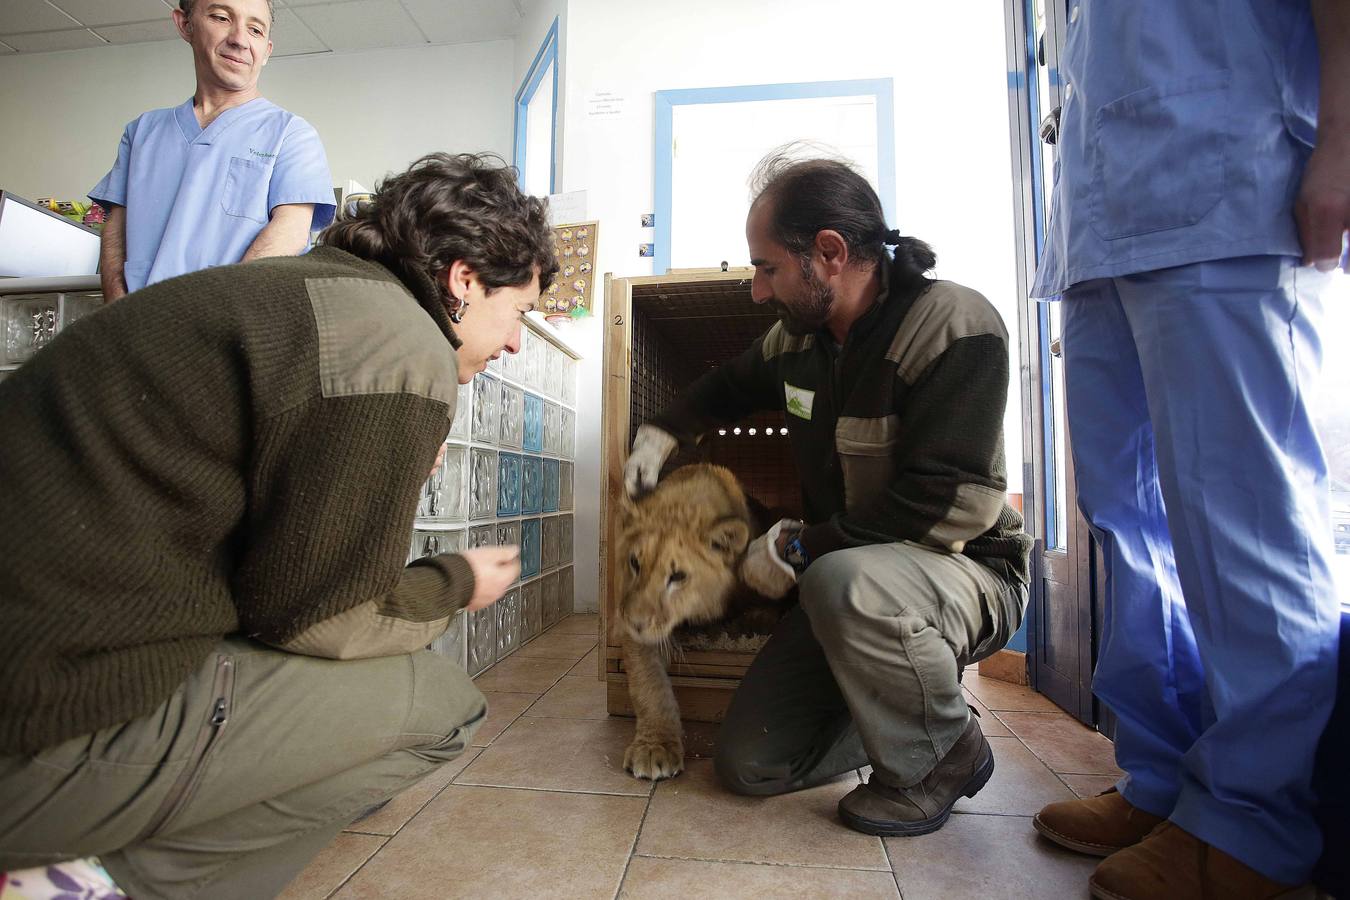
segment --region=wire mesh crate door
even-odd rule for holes
[[[713,368],[738,356],[775,322],[772,314],[750,301],[748,283],[714,279],[707,282],[634,286],[630,319],[631,324],[629,413],[630,441],[637,428],[663,411],[690,382]],[[800,484],[790,443],[789,423],[780,411],[758,414],[740,424],[710,432],[696,450],[680,452],[668,465],[672,467],[698,461],[714,462],[732,470],[748,493],[771,508],[795,515],[801,514]]]

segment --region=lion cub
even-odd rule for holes
[[[732,472],[720,466],[698,464],[680,468],[659,483],[650,494],[624,505],[618,551],[626,569],[618,615],[621,624],[629,690],[637,719],[635,737],[625,753],[624,767],[635,776],[652,780],[671,777],[682,771],[684,754],[680,714],[666,668],[665,654],[676,626],[712,622],[725,616],[738,585],[736,566],[752,535],[762,531],[760,519]]]

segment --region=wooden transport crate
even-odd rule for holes
[[[606,278],[607,299],[603,359],[603,462],[605,485],[601,516],[601,643],[610,714],[632,715],[622,654],[622,640],[615,614],[622,582],[622,562],[616,553],[618,506],[624,492],[623,465],[637,427],[663,410],[687,383],[742,352],[776,320],[772,312],[751,302],[748,271],[679,273],[637,278]],[[782,412],[772,412],[741,422],[739,435],[730,426],[724,436],[714,429],[695,450],[677,453],[666,469],[702,460],[726,466],[736,474],[748,492],[769,507],[795,516],[801,513],[800,485]],[[729,639],[720,647],[714,634],[711,644],[704,635],[699,649],[684,645],[668,668],[685,721],[720,722],[735,689],[766,635]]]

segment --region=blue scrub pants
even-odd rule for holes
[[[1319,293],[1329,278],[1284,257],[1262,256],[1208,262],[1075,285],[1062,298],[1067,407],[1079,502],[1105,557],[1106,614],[1093,691],[1119,717],[1115,755],[1126,775],[1118,785],[1128,802],[1174,823],[1279,882],[1305,881],[1322,848],[1310,785],[1316,748],[1335,699],[1339,612],[1332,572],[1327,465],[1314,429],[1315,389],[1321,354]]]

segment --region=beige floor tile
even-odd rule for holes
[[[852,773],[834,782],[804,791],[776,797],[744,797],[729,793],[717,783],[710,760],[687,760],[684,774],[657,784],[636,852],[653,856],[861,869],[886,870],[888,865],[879,839],[848,830],[837,819],[836,806],[839,799],[858,784]]]
[[[568,660],[531,658],[523,657],[516,653],[496,664],[475,678],[475,683],[481,691],[526,692],[540,694],[546,691],[571,668],[572,662]]]
[[[598,636],[599,630],[599,616],[595,613],[584,613],[573,615],[563,619],[549,629],[549,633],[581,634],[594,636]]]
[[[1062,774],[1058,776],[1078,797],[1083,798],[1095,796],[1114,786],[1118,780],[1117,776],[1101,775]]]
[[[623,769],[624,752],[633,735],[633,721],[624,719],[587,720],[579,719],[552,719],[521,717],[456,778],[456,783],[551,790],[643,795],[651,793],[652,783],[634,778]]]
[[[473,737],[471,745],[475,747],[486,747],[521,715],[541,694],[537,692],[521,692],[489,691],[483,690],[484,695],[488,703],[488,716]]]
[[[1060,711],[1049,699],[1027,687],[982,677],[970,670],[966,670],[962,683],[964,687],[989,709],[998,712],[1006,710],[1054,712]]]
[[[588,652],[580,661],[569,670],[568,674],[575,676],[584,676],[599,680],[599,648],[597,647]]]
[[[438,796],[336,895],[340,900],[482,898],[609,898],[615,895],[647,802],[645,798],[498,789],[453,785]]]
[[[327,897],[365,864],[389,840],[384,836],[342,833],[316,856],[287,886],[279,896],[277,900],[322,900]]]
[[[836,898],[889,898],[900,900],[893,874],[889,872],[780,866],[642,857],[634,857],[628,869],[619,897],[631,900],[687,900],[691,898],[792,898],[796,900],[832,900]]]
[[[401,794],[391,799],[388,804],[373,815],[354,823],[347,828],[347,832],[391,836],[395,834],[432,799],[482,751],[476,748],[471,748],[456,759],[444,765]]]
[[[578,677],[569,675],[562,678],[526,711],[525,715],[533,717],[599,719],[609,718],[606,706],[606,685],[593,677]]]
[[[1005,725],[1054,771],[1060,773],[1121,776],[1122,772],[1115,764],[1113,744],[1104,736],[1061,713],[1043,714],[1024,712],[1007,712],[1000,715]]]
[[[572,634],[551,632],[540,636],[521,647],[514,655],[529,658],[546,658],[565,659],[572,662],[578,661],[597,645],[595,635]]]
[[[982,733],[987,737],[1009,737],[1013,735],[1007,728],[991,711],[968,691],[965,691],[965,698],[968,704],[980,713],[979,722]]]
[[[915,837],[886,839],[886,844],[904,900],[951,900],[969,898],[984,900],[1024,900],[1028,898],[1088,898],[1088,877],[1099,860],[1062,850],[1037,836],[1029,818],[1003,816],[963,815],[951,817],[943,828],[932,834]]]
[[[995,772],[988,784],[973,798],[961,798],[954,808],[954,812],[1028,816],[1033,815],[1048,803],[1073,799],[1073,795],[1053,773],[1014,737],[995,738],[988,739],[995,756]]]

